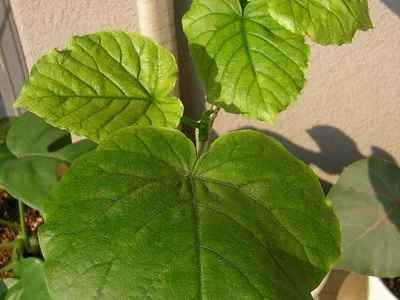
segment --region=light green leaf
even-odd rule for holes
[[[166,96],[175,85],[177,68],[173,55],[149,38],[134,33],[118,31],[105,31],[94,34],[73,37],[64,51],[54,50],[45,55],[34,65],[29,79],[15,105],[17,107],[26,106],[34,113],[44,118],[51,124],[58,127],[65,128],[72,133],[98,141],[124,127],[134,125],[177,126],[184,108],[178,98]]]
[[[274,123],[276,115],[296,100],[305,83],[305,74],[309,53],[309,47],[305,44],[303,36],[292,33],[281,26],[271,18],[266,8],[268,0],[249,1],[243,12],[239,0],[226,0],[222,1],[208,0],[195,0],[190,9],[183,19],[183,27],[189,41],[190,51],[195,61],[198,74],[205,84],[208,102],[224,108],[228,112],[243,114],[251,119],[264,120]]]
[[[180,131],[164,128],[135,128],[123,130],[100,145],[98,149],[76,160],[45,201],[45,225],[40,228],[39,237],[46,263],[46,277],[51,295],[56,299],[277,299],[283,300],[311,299],[310,293],[318,284],[339,256],[339,227],[330,202],[325,197],[317,178],[309,167],[294,157],[277,142],[264,134],[252,131],[238,131],[219,138],[207,153],[197,161],[193,144]]]
[[[8,289],[4,300],[51,300],[45,281],[44,272],[44,266],[43,262],[39,259],[35,258],[25,258],[14,267],[15,275],[19,278],[8,278],[3,281]]]
[[[394,164],[380,159],[368,159],[354,163],[343,172],[338,181],[331,189],[328,196],[332,201],[342,229],[342,255],[336,267],[350,270],[367,275],[383,277],[396,277],[400,275],[400,259],[398,253],[400,245],[400,168]]]
[[[351,42],[352,38],[357,30],[366,30],[373,27],[369,15],[367,0],[269,0],[266,7],[272,16],[281,24],[290,30],[297,33],[306,34],[314,41],[321,44],[341,44]]]
[[[5,162],[1,171],[1,176],[2,182],[7,191],[14,197],[22,201],[28,205],[43,212],[43,205],[44,199],[57,181],[57,167],[61,164],[69,165],[75,159],[81,155],[96,148],[96,144],[89,140],[84,140],[77,143],[71,144],[71,139],[68,132],[53,127],[37,116],[28,112],[15,120],[7,136],[6,143],[13,157]]]

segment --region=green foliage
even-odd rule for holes
[[[52,50],[36,63],[15,106],[25,106],[51,124],[101,143],[97,149],[76,159],[58,184],[55,169],[61,164],[69,165],[78,156],[95,148],[88,140],[71,146],[69,135],[48,125],[33,114],[27,113],[13,124],[5,144],[0,144],[0,166],[4,183],[11,194],[44,212],[45,224],[39,231],[40,244],[46,261],[46,281],[54,299],[311,299],[311,293],[339,257],[340,229],[329,199],[325,197],[315,174],[270,137],[254,131],[238,131],[221,136],[208,148],[209,130],[220,108],[255,119],[274,122],[277,114],[295,101],[304,85],[309,53],[305,38],[306,34],[319,43],[341,44],[350,41],[356,30],[371,27],[365,0],[314,0],[304,3],[300,0],[195,0],[182,21],[198,73],[205,85],[207,101],[215,106],[204,113],[201,122],[184,117],[185,122],[199,129],[197,151],[185,136],[175,129],[158,127],[176,127],[184,111],[180,100],[169,95],[175,84],[177,68],[173,55],[149,38],[133,33],[118,31],[107,31],[72,38],[65,50]],[[25,276],[20,269],[20,279],[8,279],[16,286],[23,284]],[[43,283],[43,269],[41,262],[38,280]],[[340,193],[340,181],[330,194]],[[55,184],[44,204],[42,200]]]
[[[74,159],[83,154],[94,149],[97,145],[89,140],[84,140],[77,143],[71,144],[71,138],[68,132],[53,127],[37,116],[29,112],[23,115],[14,121],[6,137],[6,144],[1,144],[5,149],[9,149],[6,157],[2,156],[1,180],[6,190],[14,197],[22,201],[28,205],[43,212],[43,203],[45,198],[57,181],[57,166],[61,164],[70,165]]]
[[[73,37],[64,51],[53,50],[39,60],[32,69],[29,79],[15,105],[16,107],[25,106],[54,126],[65,128],[72,133],[87,137],[97,142],[118,130],[129,125],[177,126],[183,111],[183,106],[178,98],[166,96],[175,85],[177,67],[173,56],[166,50],[148,38],[137,34],[119,31],[104,31],[95,34]]]
[[[358,29],[365,30],[373,27],[369,16],[367,0],[310,0],[306,1],[302,0],[268,0],[266,7],[272,16],[279,23],[291,31],[310,36],[316,42],[322,44],[341,44],[350,42]],[[256,2],[260,0],[252,0]]]
[[[5,141],[7,133],[9,130],[12,124],[12,122],[17,118],[13,117],[4,117],[0,119],[0,140],[1,142]]]
[[[384,277],[396,277],[400,275],[400,260],[397,250],[400,246],[400,235],[399,231],[400,221],[400,168],[392,163],[377,159],[369,159],[354,163],[343,172],[338,181],[329,193],[328,197],[332,200],[342,228],[342,254],[336,267],[351,270],[363,274]]]
[[[14,157],[13,155],[8,148],[6,144],[6,136],[12,123],[15,118],[13,117],[5,117],[0,119],[0,174],[4,164],[9,159]],[[0,177],[0,185],[2,185],[1,176]]]
[[[45,225],[41,227],[39,237],[46,263],[47,279],[51,295],[56,299],[258,299],[311,299],[310,291],[315,288],[339,256],[339,227],[330,202],[324,195],[318,180],[309,167],[297,159],[272,138],[254,131],[237,131],[222,136],[213,143],[210,150],[196,161],[195,149],[190,140],[177,130],[164,128],[144,128],[132,127],[121,131],[101,144],[96,150],[76,160],[50,194],[45,203]]]
[[[44,274],[44,263],[40,259],[34,258],[27,258],[20,261],[14,268],[16,278],[7,278],[1,282],[1,292],[0,296],[4,296],[3,300],[51,300],[45,281]]]
[[[238,0],[223,1],[207,0],[195,0],[183,20],[183,27],[188,38],[191,54],[195,61],[198,74],[205,84],[208,102],[224,108],[228,112],[243,114],[247,117],[274,123],[276,115],[296,100],[305,83],[304,74],[307,68],[309,48],[305,43],[303,36],[288,31],[271,18],[267,7],[269,0],[252,0],[243,11]]]

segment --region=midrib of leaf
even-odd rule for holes
[[[255,78],[255,80],[257,84],[258,91],[261,97],[263,98],[263,97],[260,85],[258,79],[258,75],[254,67],[253,61],[251,55],[247,38],[245,23],[245,19],[242,17],[240,17],[239,20],[241,27],[241,32],[245,50],[251,66],[251,69]],[[265,101],[262,101],[266,110],[269,111],[268,107],[266,106]]]
[[[200,231],[199,221],[198,204],[197,200],[194,179],[196,179],[192,176],[190,176],[189,181],[190,179],[190,183],[192,195],[192,204],[194,215],[194,219],[196,242],[195,240],[196,248],[197,259],[198,269],[198,274],[199,278],[198,283],[198,290],[199,300],[203,299],[202,277],[202,269],[201,254],[201,250]]]
[[[36,98],[34,99],[42,99],[52,97],[72,98],[94,99],[123,100],[133,100],[149,102],[158,102],[157,100],[159,99],[155,98],[147,98],[124,96],[103,96],[75,95],[63,95],[51,94],[53,95],[48,95]],[[35,87],[35,86],[31,84],[31,85]]]
[[[390,221],[388,220],[390,216],[390,215],[394,213],[400,206],[400,200],[399,203],[397,203],[392,207],[384,213],[378,217],[378,218],[372,225],[367,228],[363,228],[366,229],[345,247],[349,247],[351,246],[356,242],[358,241],[378,227],[381,223],[385,221]]]

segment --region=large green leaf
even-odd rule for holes
[[[149,38],[134,33],[118,31],[105,31],[94,34],[73,37],[64,51],[54,50],[45,55],[34,65],[29,79],[15,105],[17,107],[26,106],[34,113],[44,118],[51,124],[68,130],[73,133],[98,141],[124,127],[132,125],[177,126],[183,111],[183,106],[177,98],[166,96],[172,89],[176,81],[177,67],[173,55]]]
[[[6,286],[5,300],[51,300],[45,281],[44,270],[44,266],[43,262],[39,259],[35,258],[26,258],[17,264],[14,269],[17,278],[8,278],[3,281],[3,286]]]
[[[60,129],[53,127],[37,116],[29,112],[16,119],[9,131],[6,140],[7,147],[14,157],[5,162],[1,171],[1,176],[2,182],[7,191],[14,197],[35,208],[43,212],[43,205],[44,199],[57,181],[57,167],[61,164],[70,165],[74,159],[87,152],[92,150],[96,147],[95,143],[89,140],[84,140],[77,143],[71,144],[71,139],[69,133]]]
[[[207,94],[207,101],[219,106],[232,113],[241,113],[250,118],[274,122],[276,115],[297,99],[305,83],[304,73],[307,68],[309,48],[305,43],[302,35],[292,33],[281,26],[271,18],[266,8],[268,0],[253,0],[242,10],[239,0],[226,0],[222,1],[208,0],[195,0],[190,9],[183,19],[183,27],[188,38],[191,54],[194,58],[199,76],[204,82]]]
[[[400,275],[400,259],[398,252],[400,245],[400,169],[395,165],[387,161],[376,159],[368,159],[357,162],[349,167],[343,172],[338,181],[332,188],[328,196],[332,201],[342,229],[342,255],[336,267],[350,270],[363,274],[384,277],[395,277]]]
[[[254,131],[240,131],[221,136],[212,146],[210,150],[197,161],[194,146],[180,131],[164,128],[130,128],[121,131],[111,139],[101,144],[98,149],[76,160],[45,201],[45,225],[40,228],[39,237],[46,263],[46,277],[51,295],[56,299],[278,299],[311,299],[310,293],[318,284],[339,256],[339,227],[330,202],[324,195],[317,178],[309,167],[294,157],[272,138]]]
[[[373,27],[369,16],[367,0],[267,0],[268,6],[265,7],[276,20],[291,31],[309,35],[315,42],[322,44],[341,44],[350,42],[358,29],[365,30]]]

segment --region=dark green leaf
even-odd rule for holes
[[[66,129],[72,133],[98,141],[124,127],[132,125],[177,126],[184,108],[178,98],[166,96],[172,89],[176,81],[177,67],[173,55],[149,38],[133,33],[118,31],[105,31],[94,34],[73,37],[64,51],[54,50],[45,55],[34,65],[29,79],[15,105],[17,107],[26,106],[34,113],[46,119],[50,124]]]
[[[276,20],[291,31],[306,34],[312,38],[315,42],[322,44],[341,44],[350,42],[358,29],[365,30],[373,27],[369,16],[367,0],[310,0],[306,1],[302,0],[268,0],[265,7]]]
[[[311,299],[310,293],[318,284],[339,256],[339,227],[330,202],[324,195],[317,178],[309,167],[294,157],[277,142],[264,134],[252,131],[238,131],[220,137],[206,154],[197,161],[193,144],[180,131],[163,128],[130,128],[121,131],[111,139],[103,142],[98,149],[76,160],[50,194],[45,203],[45,224],[39,231],[40,242],[46,261],[47,281],[53,298],[74,299],[253,299]]]
[[[8,148],[6,144],[6,136],[10,128],[11,124],[16,118],[14,117],[5,117],[0,119],[0,185],[2,184],[1,173],[1,171],[5,162],[14,157]]]
[[[7,287],[6,281],[2,280],[0,282],[0,300],[4,300],[6,296],[8,289],[8,285]]]
[[[392,163],[377,159],[369,159],[356,162],[345,170],[331,190],[328,196],[332,201],[342,229],[342,255],[336,267],[349,270],[368,275],[383,277],[396,277],[400,275],[400,258],[397,251],[400,246],[400,169]]]
[[[16,118],[17,117],[4,117],[0,119],[0,139],[1,141],[5,140],[7,133],[10,128],[12,123]]]
[[[7,300],[51,300],[45,281],[44,272],[44,266],[43,262],[39,259],[35,258],[26,258],[17,264],[14,269],[17,278],[7,278],[4,282],[8,289],[7,293],[4,299]]]
[[[32,207],[42,211],[44,199],[57,181],[57,165],[62,164],[69,165],[75,159],[82,154],[92,150],[96,147],[96,144],[88,140],[84,140],[77,143],[71,144],[71,140],[68,132],[53,127],[37,116],[28,112],[15,120],[7,136],[6,143],[13,156],[5,162],[1,171],[1,178],[4,186],[11,195]],[[64,147],[55,151],[50,152],[49,147],[55,143]]]
[[[223,108],[229,112],[243,114],[249,118],[274,122],[276,115],[296,100],[305,83],[304,73],[307,68],[309,48],[305,43],[302,35],[295,34],[285,29],[271,18],[266,7],[269,0],[262,0],[252,1],[242,10],[239,0],[226,0],[222,1],[208,0],[195,0],[190,9],[183,19],[183,26],[189,41],[191,54],[194,58],[199,76],[204,82],[207,94],[207,101]]]

